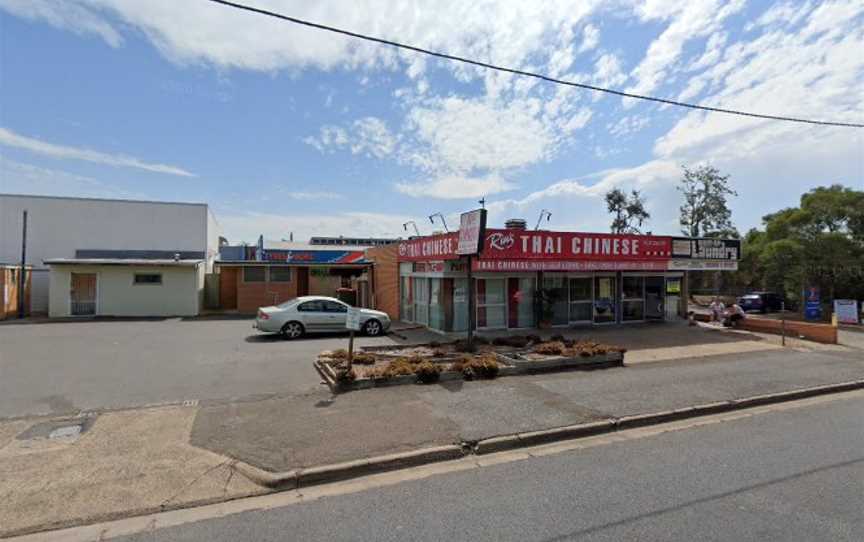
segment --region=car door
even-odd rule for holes
[[[328,322],[330,331],[341,331],[345,330],[347,315],[347,305],[336,301],[324,300],[323,302],[325,311],[327,312],[329,317]]]
[[[328,331],[330,322],[330,314],[324,310],[325,308],[322,300],[309,300],[298,305],[297,310],[301,320],[306,330],[310,332]]]

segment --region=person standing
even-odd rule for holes
[[[725,306],[719,297],[715,297],[712,302],[709,306],[709,310],[711,311],[711,322],[722,322],[724,317],[725,310]]]

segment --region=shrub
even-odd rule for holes
[[[536,353],[546,355],[559,355],[563,353],[565,349],[565,345],[559,341],[554,341],[550,342],[546,342],[538,344],[533,347],[533,351]]]
[[[460,339],[454,343],[454,350],[457,352],[467,353],[471,353],[476,352],[477,348],[477,344],[476,343],[472,346],[468,343],[467,339]]]
[[[530,334],[526,336],[526,338],[529,343],[538,344],[542,342],[542,338],[538,335],[534,334]]]
[[[438,381],[442,370],[441,366],[430,361],[425,361],[414,366],[414,373],[417,377],[418,382],[426,384]]]
[[[466,356],[451,365],[450,370],[462,372],[465,379],[470,380],[477,378],[494,378],[498,375],[499,369],[499,364],[494,354],[484,354],[475,356]]]
[[[415,367],[404,358],[400,358],[389,363],[382,372],[383,378],[392,378],[398,376],[409,375],[414,374]]]
[[[374,365],[376,360],[375,356],[373,354],[366,352],[355,352],[353,356],[353,363],[363,365]]]
[[[346,349],[338,349],[332,351],[327,354],[328,357],[338,360],[347,359],[348,353]]]

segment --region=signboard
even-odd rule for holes
[[[679,270],[683,271],[692,270],[736,271],[738,268],[738,260],[708,260],[686,259],[673,259],[668,262],[667,270]]]
[[[365,257],[364,251],[360,250],[347,251],[345,250],[296,250],[274,249],[265,249],[263,252],[263,261],[303,264],[363,264],[368,263]]]
[[[666,271],[666,261],[593,260],[585,261],[579,260],[575,261],[571,260],[493,260],[479,259],[472,262],[472,270],[477,271],[498,271],[521,272],[546,271]]]
[[[805,319],[810,320],[821,320],[821,299],[819,289],[820,288],[813,286],[806,288],[804,293],[805,305]]]
[[[857,302],[856,300],[838,299],[834,301],[834,312],[837,317],[837,322],[845,324],[859,324],[859,319]]]
[[[454,232],[446,234],[430,236],[404,241],[399,244],[398,251],[400,261],[416,261],[437,260],[458,259],[456,251],[458,242],[458,234]]]
[[[347,312],[346,321],[346,329],[357,331],[361,331],[360,313],[360,309],[353,307],[349,307]]]
[[[678,259],[682,258],[708,260],[739,260],[741,251],[741,240],[733,239],[691,238],[677,238],[672,238],[672,257]]]
[[[505,229],[487,231],[484,248],[482,254],[482,259],[501,259],[514,260],[518,259],[539,260],[595,260],[599,261],[622,260],[667,260],[671,253],[670,238],[640,235],[567,232],[549,232]]]
[[[479,253],[483,247],[482,242],[484,237],[486,222],[486,215],[487,211],[483,208],[461,214],[458,242],[456,253],[459,255],[475,255]]]

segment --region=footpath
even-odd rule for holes
[[[333,395],[325,388],[310,394],[88,413],[66,419],[34,418],[0,421],[0,538],[9,536],[228,500],[352,476],[396,466],[490,451],[541,441],[548,431],[574,436],[581,433],[575,427],[611,430],[625,419],[631,424],[660,422],[655,413],[692,415],[691,407],[704,404],[727,409],[735,400],[843,383],[850,387],[864,387],[864,351],[853,348],[808,349],[776,347],[703,355],[692,346],[694,357],[665,361],[657,350],[650,356],[633,351],[631,366],[613,369],[498,378],[494,380],[383,388]]]

